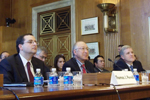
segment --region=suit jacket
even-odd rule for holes
[[[105,69],[102,70],[104,71],[99,70],[97,67],[94,67],[94,70],[97,74],[98,72],[105,73],[109,73],[109,71]]]
[[[75,58],[71,58],[69,61],[65,62],[65,64],[63,66],[62,71],[66,71],[66,68],[69,67],[71,68],[71,71],[80,71],[80,69],[78,65],[78,63],[77,63]],[[88,61],[85,61],[85,66],[87,74],[88,73],[94,73],[94,68],[92,63]]]
[[[115,64],[113,65],[113,70],[122,70],[122,69],[128,69],[129,71],[131,70],[129,69],[128,65],[125,62],[122,58],[119,59],[115,66]],[[133,62],[133,68],[137,68],[137,70],[138,72],[145,71],[143,68],[141,62],[136,60]],[[119,67],[116,66],[119,66]],[[119,67],[121,67],[119,68]]]
[[[20,54],[17,54],[13,55],[3,60],[2,61],[0,64],[0,74],[3,74],[4,76],[4,83],[17,83],[28,82],[27,76],[25,70],[21,59],[19,55]],[[36,69],[39,68],[41,69],[41,72],[44,77],[45,80],[46,76],[46,67],[45,69],[46,65],[45,67],[44,62],[34,57],[33,56],[31,61],[33,66],[33,68],[35,73],[36,73]]]

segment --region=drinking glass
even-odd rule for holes
[[[83,73],[80,71],[74,71],[72,72],[73,76],[73,85],[76,87],[81,87],[82,85],[82,77]]]
[[[62,71],[58,72],[58,80],[59,84],[58,82],[59,86],[64,86],[64,78],[63,77],[65,73],[65,71]]]
[[[144,72],[141,72],[141,76],[142,84],[147,84],[149,80],[149,73],[145,72],[147,71],[142,71]]]

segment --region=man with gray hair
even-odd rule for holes
[[[142,66],[142,65],[139,61],[135,60],[135,56],[132,48],[128,45],[124,45],[121,49],[119,53],[121,57],[116,64],[115,63],[113,67],[115,67],[112,69],[117,70],[119,70],[128,69],[128,70],[133,72],[133,68],[136,68],[138,72],[145,71]]]
[[[65,64],[63,66],[62,71],[66,71],[66,68],[69,67],[71,68],[71,71],[82,71],[84,73],[94,73],[94,69],[93,64],[89,61],[88,60],[89,53],[88,48],[88,47],[85,42],[81,41],[77,41],[79,42],[75,43],[72,50],[73,56],[69,61],[65,62]]]
[[[38,46],[36,54],[33,56],[43,61],[44,63],[47,57],[47,55],[48,53],[46,48],[42,46]]]
[[[47,58],[48,53],[46,48],[43,46],[38,46],[37,49],[37,51],[35,55],[33,56],[39,59],[44,62],[45,62],[45,61]],[[45,71],[48,72],[50,71],[50,68],[47,66],[45,66]],[[51,66],[50,65],[50,67],[51,67]]]

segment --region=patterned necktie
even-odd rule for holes
[[[83,73],[86,73],[85,67],[84,63],[83,65],[81,65]]]
[[[130,68],[133,73],[134,71],[133,70],[133,66],[131,64]]]
[[[27,62],[27,68],[30,81],[30,82],[34,82],[34,78],[32,72],[31,74],[30,66],[30,62]]]

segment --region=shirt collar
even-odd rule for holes
[[[78,59],[75,58],[77,63],[78,63],[78,66],[80,66],[84,64],[85,63],[81,63]]]
[[[19,52],[19,54],[24,66],[26,66],[27,62],[30,62],[31,64],[31,60],[27,61],[29,60],[25,59]]]
[[[103,70],[97,67],[102,73]]]
[[[133,64],[129,65],[131,64],[125,63],[129,66],[127,67],[133,66]]]

